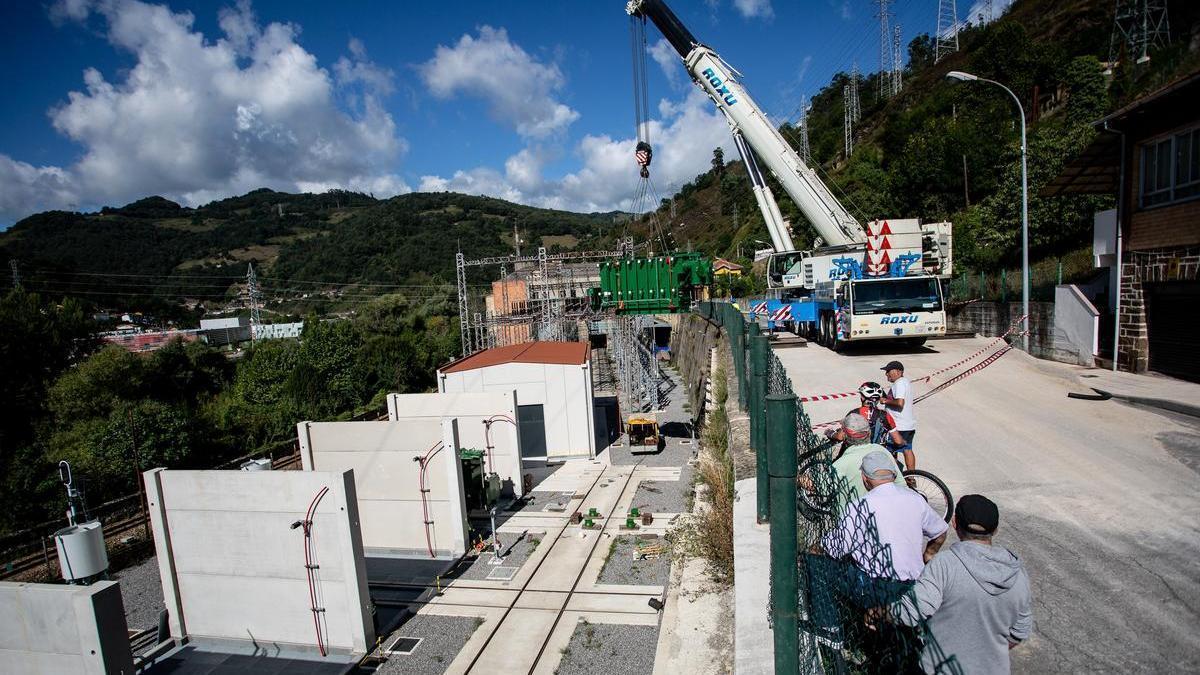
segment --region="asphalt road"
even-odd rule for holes
[[[999,505],[1002,523],[996,539],[1024,560],[1032,581],[1036,634],[1013,653],[1014,672],[1200,672],[1200,429],[1199,419],[1116,402],[1067,399],[1069,391],[1085,392],[1086,369],[1032,359],[1015,349],[991,366],[924,401],[916,408],[918,464],[945,479],[956,498],[967,493],[983,493]],[[866,379],[887,383],[878,367],[895,357],[905,363],[909,377],[918,377],[960,360],[990,342],[982,339],[930,341],[925,348],[879,346],[838,354],[816,346],[776,350],[800,396],[851,391]],[[814,423],[837,419],[852,407],[854,398],[805,404]],[[914,384],[918,396],[930,385]]]

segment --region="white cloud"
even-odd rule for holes
[[[677,52],[666,39],[661,38],[655,43],[646,48],[653,60],[657,63],[672,86],[680,86],[682,82],[681,75],[683,71],[683,65]]]
[[[298,28],[288,24],[258,25],[247,1],[218,13],[222,36],[214,41],[193,29],[193,15],[134,0],[116,0],[90,5],[80,0],[65,0],[52,6],[52,16],[85,21],[95,11],[107,23],[107,39],[116,48],[134,55],[137,63],[117,81],[109,81],[94,67],[84,71],[84,91],[71,91],[66,102],[49,111],[54,128],[82,146],[83,157],[71,167],[36,167],[0,154],[0,220],[18,218],[40,209],[120,203],[149,194],[160,194],[192,204],[265,186],[283,190],[303,189],[307,186],[367,188],[386,195],[409,190],[391,170],[407,147],[378,98],[390,89],[390,73],[369,62],[359,42],[334,67],[338,85],[345,89],[355,111],[346,112],[330,74],[297,42]]]
[[[796,79],[799,82],[803,82],[811,65],[814,57],[810,54],[804,57],[799,67]]]
[[[557,65],[541,63],[510,40],[505,29],[486,26],[479,27],[478,36],[463,35],[454,47],[439,45],[433,58],[419,67],[419,71],[429,90],[438,98],[449,99],[460,93],[481,98],[487,102],[492,116],[498,121],[512,126],[521,136],[532,139],[542,139],[562,132],[579,117],[579,113],[556,99],[554,94],[563,88],[566,80]]]
[[[746,18],[753,18],[772,19],[774,16],[774,11],[770,0],[734,0],[734,6],[741,15]]]
[[[574,149],[581,162],[580,168],[557,179],[544,179],[542,174],[547,157],[543,151],[528,148],[507,159],[503,172],[487,167],[456,171],[451,177],[423,176],[420,186],[421,191],[452,191],[487,195],[536,206],[580,211],[645,210],[658,204],[635,203],[639,177],[634,155],[636,138],[615,139],[606,135],[586,135]],[[709,168],[713,149],[719,146],[732,158],[735,152],[726,121],[701,90],[693,89],[681,102],[661,101],[658,107],[659,117],[651,121],[649,127],[655,151],[651,172],[653,182],[664,198],[667,186],[684,184]]]

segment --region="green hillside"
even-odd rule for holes
[[[269,305],[275,300],[296,314],[337,305],[315,306],[313,297],[300,302],[304,291],[318,291],[327,285],[360,285],[364,294],[397,285],[454,282],[454,254],[461,249],[469,258],[510,253],[515,225],[527,252],[543,245],[553,251],[594,245],[612,239],[610,228],[618,214],[580,214],[516,205],[502,200],[451,193],[413,193],[381,201],[359,193],[289,194],[264,189],[190,209],[160,197],[150,197],[119,208],[104,208],[99,213],[44,212],[22,220],[0,236],[0,259],[17,260],[25,288],[53,297],[72,295],[96,305],[140,309],[165,317],[191,316],[185,307],[203,303],[216,307],[243,291],[247,264],[254,263]]]
[[[1111,204],[1109,197],[1038,198],[1036,191],[1095,136],[1091,123],[1137,96],[1200,68],[1195,34],[1200,15],[1199,3],[1175,3],[1171,7],[1172,44],[1153,53],[1150,65],[1133,68],[1125,58],[1110,76],[1103,73],[1108,56],[1113,6],[1109,0],[1018,0],[1001,19],[981,27],[971,27],[960,33],[960,51],[934,65],[931,37],[922,34],[909,42],[903,92],[891,99],[878,96],[878,74],[868,74],[859,81],[862,118],[854,130],[854,153],[847,159],[843,147],[843,88],[850,74],[839,73],[813,98],[808,128],[814,167],[860,222],[883,217],[918,217],[928,220],[949,219],[955,223],[955,252],[957,269],[990,270],[1016,265],[1019,254],[1020,175],[1018,134],[1014,105],[1000,89],[982,84],[952,84],[944,79],[950,70],[963,70],[1008,84],[1021,99],[1029,120],[1030,229],[1033,258],[1058,256],[1090,246],[1092,213]],[[653,216],[680,246],[690,245],[719,256],[745,258],[769,238],[740,164],[715,165],[674,195],[674,219],[668,199]],[[793,223],[795,245],[802,249],[812,244],[814,233],[777,183],[771,184],[785,216]],[[779,120],[784,137],[799,151],[800,135],[795,120]],[[640,227],[649,232],[651,218],[642,219]]]

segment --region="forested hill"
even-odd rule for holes
[[[1113,24],[1111,0],[1017,0],[1004,16],[984,25],[967,27],[960,34],[960,51],[933,64],[933,40],[925,33],[909,41],[902,90],[898,96],[881,96],[877,72],[859,78],[862,119],[853,127],[854,149],[848,159],[844,150],[843,88],[850,80],[849,72],[838,73],[812,100],[808,121],[813,166],[860,222],[888,216],[954,221],[956,268],[988,271],[1017,264],[1019,253],[1020,182],[1017,126],[1013,102],[998,87],[982,84],[951,84],[944,76],[953,69],[1004,82],[1021,98],[1029,123],[1030,228],[1033,257],[1058,256],[1090,246],[1093,211],[1111,205],[1108,197],[1038,198],[1037,191],[1095,137],[1092,123],[1130,100],[1200,68],[1200,2],[1170,4],[1171,44],[1152,50],[1150,64],[1135,66],[1123,53],[1111,75],[1104,72]],[[680,247],[687,243],[715,255],[743,258],[769,238],[743,170],[719,157],[712,167],[665,202],[655,215]],[[797,249],[810,246],[814,233],[776,182],[771,184],[785,217],[792,221]],[[794,111],[790,120],[777,119],[785,139],[799,152],[798,100],[783,106]],[[750,73],[754,65],[740,64]]]
[[[490,198],[448,193],[412,193],[381,201],[360,193],[334,191],[322,194],[289,194],[262,189],[192,209],[159,197],[150,197],[119,208],[104,208],[99,213],[45,212],[24,219],[0,235],[0,260],[16,260],[24,287],[52,296],[73,295],[102,306],[144,306],[158,299],[158,313],[170,315],[169,307],[185,300],[218,302],[237,295],[237,277],[246,275],[247,263],[254,263],[258,274],[289,281],[384,285],[436,281],[454,283],[454,255],[460,249],[469,257],[500,255],[512,250],[514,225],[525,248],[545,246],[553,252],[612,241],[613,223],[623,214],[582,214],[533,208]]]

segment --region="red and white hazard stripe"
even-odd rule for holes
[[[851,392],[828,394],[816,395],[804,397],[797,399],[801,402],[820,401],[835,400],[859,395],[857,391]]]
[[[756,315],[762,315],[764,316],[768,314],[768,306],[766,302],[760,302],[752,305],[752,313]]]
[[[774,311],[770,316],[770,320],[777,322],[782,321],[788,321],[793,319],[792,309],[790,305],[784,305],[784,306]]]

